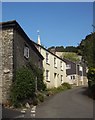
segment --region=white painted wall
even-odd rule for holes
[[[44,58],[43,62],[44,72],[44,81],[46,84],[48,89],[49,88],[56,87],[60,86],[63,82],[66,82],[66,63],[60,59],[56,57],[54,57],[56,56],[51,53],[47,51],[43,48],[39,46],[38,49],[40,53],[41,53]],[[46,63],[46,53],[48,53],[49,59],[49,63]],[[49,72],[49,78],[47,81],[46,76],[46,70],[50,71]],[[54,58],[56,58],[57,62],[57,67],[54,67]],[[63,65],[63,71],[61,68],[61,60]],[[64,78],[63,79],[63,80],[60,79]]]

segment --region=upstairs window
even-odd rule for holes
[[[57,68],[57,60],[58,59],[54,58],[54,67]]]
[[[71,64],[67,64],[66,67],[66,69],[71,69]]]
[[[29,48],[30,47],[26,46],[24,48],[24,57],[28,59],[29,57]]]
[[[79,71],[82,71],[82,66],[79,66]]]
[[[60,61],[60,69],[63,70],[63,63],[64,62]]]
[[[46,52],[46,63],[49,64],[49,53]]]

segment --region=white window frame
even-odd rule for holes
[[[71,69],[71,64],[67,64],[66,67],[66,69]]]
[[[61,85],[63,82],[63,75],[61,75]]]
[[[24,46],[24,57],[28,59],[29,57],[29,47],[28,46]]]
[[[60,61],[60,69],[63,70],[63,63],[64,62]]]
[[[71,75],[70,78],[71,80],[75,80],[76,79],[75,75]]]
[[[73,78],[73,76],[71,76],[71,81]]]
[[[50,53],[46,52],[46,63],[49,64],[49,54]]]
[[[76,79],[75,75],[73,75],[73,79]]]
[[[82,71],[83,70],[82,66],[79,66],[79,71]]]
[[[46,70],[46,81],[50,82],[50,74],[49,70]]]
[[[54,67],[57,68],[57,60],[55,56],[54,59]]]

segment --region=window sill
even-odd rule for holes
[[[46,80],[46,82],[50,82],[50,80]]]
[[[60,70],[63,71],[63,69]]]
[[[45,63],[48,65],[50,65],[50,63]]]
[[[58,69],[57,68],[56,65],[54,68]]]

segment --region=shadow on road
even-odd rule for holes
[[[2,107],[2,118],[15,118],[17,116],[21,115],[21,112],[19,111],[6,108]]]
[[[83,95],[84,95],[92,99],[93,99],[93,94],[92,96],[91,92],[88,87],[82,87],[83,90],[79,93]]]

